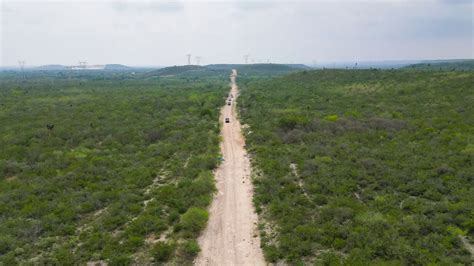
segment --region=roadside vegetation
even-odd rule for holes
[[[212,172],[219,162],[219,112],[228,90],[227,80],[215,79],[158,78],[136,79],[129,73],[76,74],[71,80],[65,71],[49,76],[38,72],[28,76],[27,82],[22,82],[20,74],[2,73],[0,90],[0,265],[30,264],[39,265],[72,265],[103,261],[111,265],[146,264],[166,262],[181,264],[190,263],[199,250],[196,239],[208,220],[207,209],[215,189]]]
[[[474,72],[387,70],[322,70],[318,71],[305,71],[269,80],[253,79],[241,82],[241,94],[238,105],[243,123],[248,125],[246,132],[247,146],[255,171],[255,204],[261,220],[260,231],[264,253],[268,262],[283,261],[290,264],[353,265],[471,265],[471,258],[467,248],[474,240]]]

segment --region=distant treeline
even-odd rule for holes
[[[473,71],[474,69],[474,59],[470,59],[472,60],[459,60],[447,61],[435,62],[437,61],[415,64],[413,64],[405,67],[406,69],[427,70],[441,70],[458,71],[462,70],[467,71]]]

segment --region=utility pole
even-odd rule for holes
[[[248,64],[249,55],[247,54],[245,55],[244,56],[245,64]]]
[[[191,54],[187,54],[186,57],[187,55],[187,64],[190,65],[191,65]]]
[[[25,61],[18,61],[20,68],[22,76],[23,81],[26,81],[26,76],[24,72]]]
[[[196,56],[196,59],[197,65],[201,65],[200,64],[201,57],[200,56]]]

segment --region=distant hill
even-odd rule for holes
[[[421,63],[421,60],[383,60],[381,61],[360,61],[354,62],[356,61],[344,62],[345,61],[337,62],[319,62],[316,66],[316,64],[312,65],[312,69],[325,69],[323,68],[332,69],[369,69],[373,68],[382,69],[396,69],[404,67],[412,64]],[[357,66],[355,65],[357,62]]]
[[[185,65],[183,66],[177,66],[167,67],[147,72],[145,76],[174,76],[184,74],[188,74],[193,72],[206,71],[206,69],[204,66],[192,65]]]
[[[66,70],[67,68],[66,66],[57,64],[53,64],[49,65],[45,65],[32,68],[32,70],[50,71],[55,71]]]
[[[132,70],[133,68],[131,67],[119,64],[106,64],[104,68],[104,70]]]
[[[260,75],[273,75],[284,74],[290,72],[307,69],[311,68],[302,64],[293,64],[289,65],[285,64],[210,64],[212,65],[201,66],[193,65],[177,66],[167,67],[160,69],[151,71],[146,73],[146,76],[197,76],[220,75],[227,75],[232,69],[236,69],[240,74],[245,75],[259,74]]]
[[[32,68],[31,69],[31,70],[50,71],[56,71],[67,70],[68,68],[67,66],[56,64],[52,64],[50,65],[45,65]],[[98,70],[111,70],[115,71],[130,70],[134,69],[135,68],[119,64],[106,64],[103,69],[102,68]]]
[[[249,64],[245,65],[242,65],[236,69],[241,76],[250,76],[255,75],[272,77],[273,76],[283,75],[292,72],[301,71],[307,69],[302,67],[305,65],[298,65],[276,64]]]
[[[289,66],[293,68],[300,69],[312,69],[312,68],[306,65],[302,64],[287,64],[285,65]]]
[[[261,64],[216,64],[206,65],[206,68],[216,70],[230,70],[234,69],[241,70],[255,70],[276,71],[286,70],[303,69],[311,69],[310,67],[303,64],[277,64],[267,63],[263,63]]]
[[[4,67],[0,67],[0,71],[18,71],[21,69],[17,66],[2,66]]]
[[[254,70],[279,71],[283,70],[306,69],[311,69],[310,67],[303,64],[276,64],[266,63],[264,64],[216,64],[206,65],[205,67],[209,69],[216,70],[230,70],[234,69],[241,70],[247,70],[251,69]]]
[[[237,69],[244,70],[264,71],[284,71],[291,70],[295,69],[295,68],[289,65],[281,64],[250,64],[246,65],[243,65]]]
[[[422,63],[414,64],[404,67],[406,69],[429,70],[474,70],[474,59],[467,59],[463,60],[443,60],[423,61]]]

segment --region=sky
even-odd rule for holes
[[[376,61],[383,60],[404,60],[474,58],[473,35],[473,23],[474,5],[472,0],[371,0],[359,1],[351,0],[243,1],[154,1],[150,0],[132,1],[119,0],[47,1],[0,0],[0,65],[5,66],[17,65],[19,60],[25,61],[27,66],[51,64],[78,65],[78,61],[87,61],[88,65],[115,63],[136,66],[152,66],[181,65],[187,63],[186,54],[191,53],[194,64],[197,56],[201,56],[201,64],[222,63],[244,63],[244,55],[249,54],[249,62],[294,63]]]

